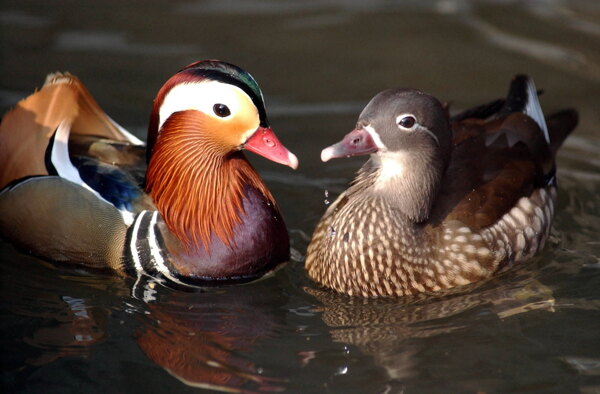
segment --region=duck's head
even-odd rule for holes
[[[324,162],[334,158],[371,154],[369,168],[373,170],[372,192],[384,195],[397,202],[401,209],[414,220],[419,221],[427,217],[435,190],[438,186],[451,152],[451,131],[446,110],[442,104],[434,97],[417,90],[409,89],[388,89],[378,94],[369,102],[360,115],[354,130],[349,133],[339,142],[324,149],[321,154],[321,158]]]
[[[262,94],[255,80],[245,71],[236,66],[219,61],[201,61],[189,65],[170,78],[159,91],[155,100],[150,120],[148,139],[148,165],[145,188],[169,229],[181,241],[186,254],[199,253],[203,250],[213,253],[215,240],[219,240],[229,248],[236,246],[236,230],[244,222],[253,210],[244,208],[253,191],[262,196],[260,202],[255,202],[262,210],[269,209],[278,210],[269,190],[240,150],[249,150],[276,162],[297,168],[298,159],[281,144],[269,126]]]
[[[147,142],[148,162],[152,155],[154,146],[164,129],[181,127],[181,123],[192,120],[209,144],[223,156],[242,149],[246,149],[265,157],[275,162],[287,165],[295,169],[298,164],[297,158],[282,145],[270,128],[265,109],[263,95],[257,83],[249,73],[234,65],[220,61],[210,60],[196,62],[187,66],[169,79],[160,90],[155,99],[149,125]]]
[[[321,156],[323,162],[335,158],[346,157],[369,154],[374,154],[382,158],[387,157],[399,160],[401,156],[419,152],[423,150],[436,151],[443,155],[450,149],[451,135],[446,111],[440,102],[433,97],[420,91],[411,89],[388,89],[375,96],[364,109],[360,115],[354,130],[349,133],[339,142],[323,150]]]

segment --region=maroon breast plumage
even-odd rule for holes
[[[317,226],[307,251],[306,266],[309,276],[322,285],[350,295],[371,296],[397,296],[442,290],[488,278],[504,267],[530,258],[542,248],[549,232],[556,203],[555,155],[561,144],[577,123],[577,113],[570,109],[544,118],[533,81],[525,76],[517,76],[512,82],[507,98],[474,108],[449,118],[446,107],[430,95],[411,89],[389,89],[375,96],[360,115],[356,128],[338,143],[323,150],[321,157],[325,161],[332,158],[371,154],[370,159],[360,170],[352,185],[331,204]]]
[[[70,74],[51,74],[41,89],[22,101],[2,119],[0,133],[0,234],[27,252],[55,261],[71,263],[93,268],[107,268],[123,274],[148,274],[158,279],[183,284],[205,284],[216,281],[244,281],[260,276],[286,260],[289,255],[289,239],[280,211],[267,187],[242,153],[243,148],[296,169],[297,159],[277,139],[269,126],[261,90],[250,74],[236,66],[218,61],[200,61],[187,66],[168,80],[157,95],[150,118],[147,146],[114,122],[102,111],[79,80]]]

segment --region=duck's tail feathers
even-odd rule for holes
[[[529,116],[538,124],[544,135],[546,142],[550,144],[550,136],[538,98],[539,93],[536,88],[533,79],[526,75],[520,74],[515,76],[511,82],[508,94],[503,107],[498,114],[503,115],[507,115],[516,112],[521,112]]]
[[[555,156],[558,150],[570,133],[574,130],[578,123],[578,112],[574,109],[565,109],[558,112],[553,113],[546,117],[546,122],[548,127],[550,138],[550,146],[553,156]]]
[[[0,125],[0,188],[16,179],[32,176],[48,174],[45,164],[45,152],[51,137],[61,123],[70,124],[73,133],[102,136],[109,139],[137,144],[143,143],[114,122],[99,106],[78,78],[68,73],[54,73],[47,76],[46,81],[42,88],[21,101],[11,110],[5,114]]]
[[[543,132],[546,142],[550,145],[550,137],[544,115],[541,106],[539,102],[537,91],[534,82],[532,78],[527,77],[526,84],[526,99],[525,108],[523,112],[530,117],[535,120]]]

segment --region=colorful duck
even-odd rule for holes
[[[243,148],[296,169],[298,161],[278,140],[269,126],[261,90],[251,75],[237,66],[219,61],[200,61],[187,66],[169,79],[157,94],[151,113],[146,145],[121,127],[103,112],[80,81],[68,73],[50,74],[41,89],[20,102],[3,117],[0,130],[0,234],[22,250],[49,260],[76,264],[90,268],[109,269],[121,274],[146,275],[178,284],[204,284],[217,281],[245,281],[262,275],[289,258],[289,240],[287,230],[275,200],[258,174],[244,156]]]
[[[556,205],[555,157],[558,149],[577,123],[577,112],[568,109],[544,118],[533,80],[523,75],[514,78],[506,99],[479,106],[449,118],[446,107],[430,95],[414,89],[390,89],[377,94],[361,113],[355,128],[338,143],[322,150],[322,161],[336,158],[370,154],[370,160],[362,167],[352,185],[331,204],[317,226],[307,251],[306,266],[309,276],[322,285],[350,295],[368,296],[399,296],[443,290],[488,278],[507,266],[529,259],[542,249],[549,233]]]

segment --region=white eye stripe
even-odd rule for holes
[[[418,130],[421,131],[428,133],[435,141],[438,146],[440,146],[440,143],[438,138],[433,132],[426,128],[420,125],[418,125]]]
[[[214,104],[223,104],[227,106],[233,116],[242,108],[243,104],[239,93],[245,96],[251,101],[245,92],[236,86],[215,81],[202,81],[204,82],[184,83],[173,87],[165,97],[159,111],[159,130],[167,119],[174,113],[187,110],[197,110],[215,118],[224,119],[214,114]]]
[[[409,113],[399,115],[396,119],[396,123],[398,127],[404,130],[415,131],[420,131],[425,132],[431,136],[435,141],[438,146],[440,146],[439,140],[437,136],[431,131],[425,127],[418,123],[417,119],[414,115]],[[401,126],[400,124],[400,120],[408,116],[412,117],[415,121],[414,125],[409,128]]]

